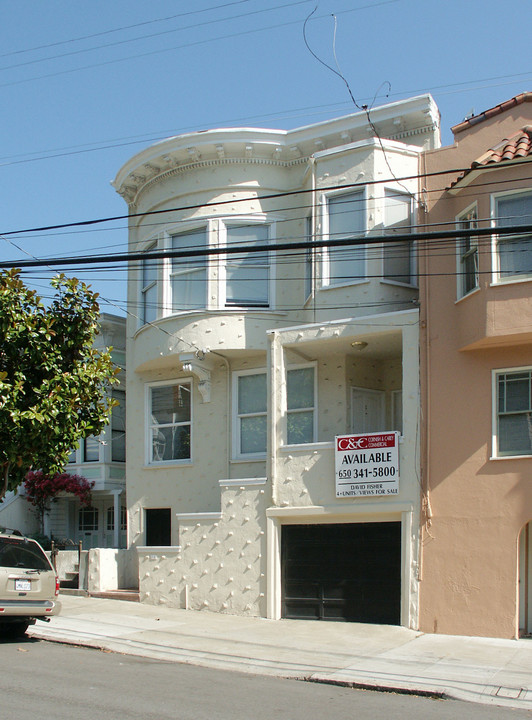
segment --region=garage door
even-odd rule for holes
[[[308,525],[286,525],[282,527],[282,615],[286,618],[337,620],[385,624],[400,624],[401,574],[401,522],[384,523],[375,523]]]

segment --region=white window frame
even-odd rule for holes
[[[382,259],[381,282],[388,284],[411,288],[417,286],[417,273],[416,250],[414,227],[414,196],[410,193],[403,190],[399,190],[394,187],[388,186],[384,188],[384,193],[382,197],[383,204],[382,208],[383,230],[385,235],[389,227],[386,224],[386,197],[392,195],[408,198],[410,205],[410,229],[408,233],[412,236],[410,241],[406,241],[409,245],[409,282],[404,282],[385,275],[385,263],[387,247],[393,251],[394,246],[397,247],[394,243],[384,243],[382,247]],[[394,234],[390,234],[391,239]],[[406,234],[406,230],[405,232],[400,234]]]
[[[329,205],[329,201],[337,199],[342,196],[357,195],[361,196],[362,227],[364,228],[359,236],[354,232],[353,237],[367,238],[368,232],[367,218],[368,220],[367,196],[366,187],[359,190],[353,190],[346,192],[345,189],[337,190],[325,193],[320,197],[321,203],[323,236],[330,240]],[[359,284],[368,282],[368,250],[367,243],[362,243],[359,247],[363,249],[363,270],[362,277],[355,279],[351,279],[338,282],[331,278],[330,269],[331,265],[330,258],[330,253],[337,248],[324,248],[322,255],[322,289],[331,289]]]
[[[284,434],[286,447],[291,447],[295,445],[309,445],[317,442],[318,426],[318,381],[317,362],[304,363],[286,366],[286,381],[285,386],[286,390],[284,399],[285,413]],[[306,369],[311,367],[314,371],[313,384],[313,404],[312,408],[298,408],[288,409],[288,372],[295,370]],[[288,415],[311,411],[313,412],[312,440],[307,443],[288,444]]]
[[[510,275],[502,277],[500,273],[500,261],[499,246],[501,241],[495,231],[492,237],[492,284],[502,284],[531,281],[532,277],[532,272],[527,274]],[[532,203],[532,189],[528,188],[521,188],[515,190],[491,194],[491,221],[492,227],[496,229],[498,225],[505,225],[504,221],[500,222],[498,215],[498,204],[499,200],[517,195],[529,195]],[[502,242],[510,240],[514,237],[513,234],[503,237]],[[532,232],[529,235],[532,243]],[[522,234],[516,233],[515,238]]]
[[[267,251],[268,263],[268,302],[263,305],[244,304],[240,305],[227,304],[227,276],[226,267],[232,255],[224,254],[223,250],[228,247],[227,232],[227,227],[250,226],[264,226],[268,228],[268,235],[267,244],[272,246],[275,240],[275,220],[265,215],[256,216],[225,216],[219,219],[218,238],[218,246],[220,250],[220,256],[218,294],[218,308],[232,310],[234,309],[259,312],[265,310],[272,310],[275,306],[274,292],[275,288],[275,253],[271,250]]]
[[[478,236],[470,237],[470,249],[464,252],[462,245],[465,238],[457,238],[456,243],[457,292],[457,300],[469,295],[479,289],[479,253]],[[478,207],[476,201],[467,207],[455,217],[455,222],[457,230],[463,230],[462,223],[473,223],[475,228],[478,228]],[[465,286],[466,274],[464,270],[465,263],[470,257],[474,257],[474,266],[475,264],[474,276],[475,286],[469,290],[465,290]],[[470,224],[468,230],[474,226]],[[474,213],[475,217],[471,217]]]
[[[532,365],[527,366],[504,368],[500,368],[492,370],[492,459],[505,459],[528,458],[532,457],[532,453],[521,453],[512,455],[508,454],[501,454],[499,451],[498,434],[499,419],[498,396],[498,392],[499,376],[506,374],[532,373]]]
[[[192,378],[186,377],[177,379],[156,381],[145,384],[145,462],[146,466],[155,467],[162,467],[176,465],[189,465],[193,464],[193,391],[194,386]],[[159,425],[153,423],[151,409],[152,405],[151,396],[151,392],[152,388],[163,387],[173,387],[177,385],[188,385],[190,389],[190,417],[188,422],[184,422],[165,424],[164,427],[189,425],[190,429],[190,458],[164,460],[153,460],[152,428]]]
[[[159,289],[160,271],[156,265],[156,279],[144,286],[144,268],[146,263],[155,261],[146,258],[140,261],[139,270],[139,325],[143,326],[157,320],[160,316],[160,306]],[[156,289],[156,298],[155,317],[151,320],[146,320],[146,298],[147,294],[154,286]],[[158,240],[153,238],[144,245],[143,252],[147,253],[153,251],[157,251],[158,247]]]
[[[238,396],[239,385],[238,378],[243,376],[256,375],[265,375],[267,381],[267,372],[266,368],[254,368],[245,370],[235,371],[232,374],[232,454],[233,460],[265,460],[267,453],[267,444],[265,452],[255,453],[242,453],[240,449],[241,447],[241,417],[260,416],[265,416],[268,421],[268,395],[266,398],[266,410],[259,413],[253,413],[240,415],[238,412],[238,406],[239,394]],[[269,439],[266,436],[266,445]]]

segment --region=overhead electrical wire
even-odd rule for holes
[[[209,203],[195,203],[167,208],[91,219],[16,230],[8,230],[0,231],[0,235],[10,236],[69,228],[85,227],[122,220],[128,221],[134,218],[160,216],[165,214],[212,207],[218,207],[253,201],[262,202],[287,197],[310,195],[316,191],[311,188],[306,188],[295,190],[285,191],[263,195],[256,193],[240,198],[234,198],[227,200],[216,200]],[[401,182],[448,175],[458,175],[471,171],[471,166],[467,167],[453,168],[426,173],[416,173],[394,179]],[[361,182],[340,184],[320,187],[319,191],[323,193],[333,190],[344,190],[368,187],[392,182],[392,178],[366,180]],[[494,170],[492,165],[475,167],[475,172],[484,172]],[[510,167],[516,167],[531,161],[526,158],[521,160],[513,160]]]

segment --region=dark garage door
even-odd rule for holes
[[[311,525],[286,525],[282,527],[282,617],[289,618],[340,620],[384,624],[400,624],[401,568],[401,522],[396,522],[382,523],[333,524]]]

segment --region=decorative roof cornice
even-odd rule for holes
[[[302,157],[287,161],[278,160],[263,158],[230,158],[220,157],[222,158],[197,161],[176,166],[158,173],[154,176],[147,180],[144,178],[143,183],[138,186],[124,186],[123,191],[119,192],[128,202],[135,203],[137,196],[154,184],[171,177],[190,171],[207,167],[244,164],[249,165],[266,165],[285,168],[297,166],[308,162],[308,157]],[[131,195],[131,199],[127,198]]]

